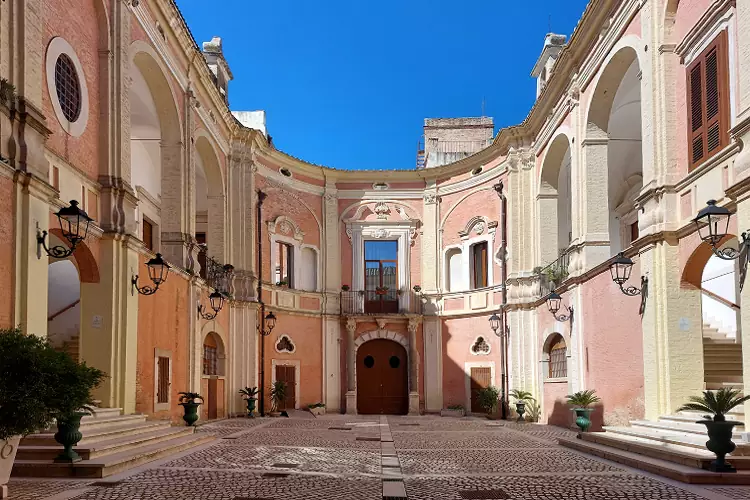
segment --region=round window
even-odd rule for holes
[[[292,175],[291,171],[285,168],[281,168],[283,169],[280,169],[280,173],[286,177],[291,177]]]
[[[391,356],[389,360],[389,365],[393,368],[398,368],[400,365],[400,359],[396,356]]]
[[[78,76],[73,62],[69,56],[65,54],[60,54],[55,64],[55,86],[58,99],[62,113],[69,122],[76,122],[80,116],[81,110],[81,88]]]
[[[374,366],[375,362],[374,358],[372,356],[368,355],[369,356],[366,356],[364,360],[364,364],[366,368],[371,368]]]

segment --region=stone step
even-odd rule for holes
[[[630,421],[631,429],[645,429],[648,431],[656,431],[668,434],[674,434],[697,435],[707,439],[707,434],[706,427],[702,424],[691,422],[662,420],[656,421],[640,420]],[[733,435],[733,439],[742,439],[741,432],[737,431]]]
[[[146,415],[135,414],[133,415],[122,415],[99,417],[92,417],[90,418],[84,417],[81,422],[81,431],[85,433],[86,430],[103,428],[117,426],[125,424],[132,424],[141,423],[146,421]]]
[[[726,352],[728,353],[708,354],[704,355],[704,364],[716,363],[727,362],[737,362],[742,363],[742,352]]]
[[[153,461],[214,440],[214,437],[203,434],[197,435],[193,433],[165,441],[141,446],[128,450],[108,455],[90,460],[86,460],[72,464],[61,464],[46,460],[15,460],[12,472],[13,477],[73,477],[104,478],[142,464]]]
[[[74,448],[84,461],[137,448],[146,444],[153,444],[194,433],[189,427],[171,427],[107,440],[103,440],[93,443],[88,443],[83,440]],[[63,449],[59,444],[55,446],[19,446],[16,459],[27,460],[54,460]]]
[[[609,460],[685,483],[700,484],[741,485],[750,484],[750,472],[742,470],[737,473],[726,473],[718,474],[701,469],[706,462],[710,462],[711,458],[693,457],[688,456],[683,458],[687,463],[700,464],[701,468],[644,454],[644,448],[633,448],[637,451],[612,446],[592,440],[591,436],[605,434],[603,433],[584,433],[579,436],[583,439],[563,438],[558,439],[560,445],[585,453]],[[663,456],[670,458],[677,458],[677,454],[669,453]]]
[[[170,421],[144,421],[146,422],[128,423],[121,425],[116,425],[90,429],[87,428],[81,443],[95,443],[99,441],[113,439],[117,437],[123,437],[172,427]],[[51,430],[44,433],[31,434],[23,438],[20,444],[22,446],[56,446],[57,444],[54,438],[54,432]]]
[[[742,369],[730,369],[727,367],[722,368],[714,369],[705,369],[705,377],[733,377],[742,376]]]
[[[666,415],[659,417],[659,422],[678,422],[687,424],[691,424],[697,426],[701,426],[705,431],[705,426],[702,424],[696,424],[696,422],[703,419],[703,415],[699,413],[691,413],[685,412],[680,414],[670,415]],[[742,429],[744,426],[744,414],[740,413],[730,412],[727,416],[727,420],[739,421],[742,425],[735,427]]]
[[[106,418],[110,418],[120,416],[122,416],[122,408],[94,408],[94,415],[88,415],[84,416],[81,420],[82,424],[94,420],[100,420]]]
[[[625,436],[650,441],[654,443],[658,443],[681,446],[699,449],[705,449],[706,436],[691,433],[670,431],[662,431],[654,429],[608,426],[604,426],[605,433],[615,437]]]
[[[718,369],[722,369],[735,370],[742,371],[742,360],[740,356],[737,357],[740,359],[735,359],[735,357],[730,357],[726,356],[718,359],[712,357],[710,358],[704,359],[704,370]]]
[[[704,338],[703,343],[703,347],[704,351],[709,350],[717,351],[726,350],[741,349],[741,344],[737,343],[734,339],[730,338],[724,339],[716,339]]]

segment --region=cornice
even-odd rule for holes
[[[718,0],[713,2],[700,18],[693,26],[680,43],[675,46],[674,51],[680,58],[683,64],[688,56],[693,57],[692,52],[698,47],[704,38],[715,25],[720,22],[722,17],[725,16],[729,9],[735,7],[736,0]]]

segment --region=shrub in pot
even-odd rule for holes
[[[590,415],[593,410],[590,406],[601,401],[599,397],[595,395],[595,390],[585,390],[583,391],[579,391],[571,395],[566,396],[568,403],[572,406],[576,416],[576,425],[580,428],[582,432],[586,432],[591,425]]]
[[[198,409],[201,404],[203,404],[203,398],[199,393],[187,392],[179,392],[179,405],[183,407],[184,411],[183,418],[187,426],[193,426],[199,419]]]
[[[325,406],[326,405],[321,402],[317,402],[319,403],[309,404],[308,406],[308,410],[314,415],[320,415],[325,413]]]
[[[240,389],[239,393],[246,402],[247,408],[247,414],[249,418],[254,418],[254,413],[256,406],[257,397],[258,391],[258,387],[245,387],[244,389]]]
[[[527,403],[535,402],[535,400],[530,392],[521,390],[514,390],[516,389],[510,391],[510,396],[516,400],[516,413],[518,414],[517,421],[518,422],[524,421],[524,416],[526,409],[525,407]]]
[[[477,391],[477,399],[478,405],[486,411],[488,418],[494,419],[498,419],[498,413],[500,392],[498,388],[493,386],[489,386],[486,388],[482,388]]]
[[[750,400],[750,395],[743,397],[739,390],[731,388],[723,388],[717,391],[704,391],[702,396],[693,396],[689,398],[690,402],[681,406],[677,411],[695,411],[708,413],[703,419],[697,422],[706,426],[709,439],[706,443],[707,449],[716,455],[716,460],[711,462],[709,469],[714,472],[736,472],[735,468],[726,461],[726,455],[734,451],[736,446],[732,441],[732,433],[735,426],[740,424],[740,422],[726,420],[726,414],[734,408]]]
[[[282,404],[286,398],[287,386],[286,382],[282,381],[274,381],[271,387],[270,394],[272,406],[271,409],[270,416],[274,417],[278,417],[280,414],[279,409]]]

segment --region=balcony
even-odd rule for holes
[[[554,289],[558,287],[568,278],[569,274],[568,270],[570,261],[570,251],[565,251],[554,261],[545,267],[534,269],[539,277],[540,289],[540,296],[544,297],[551,293]]]
[[[395,314],[408,315],[422,315],[423,296],[412,291],[387,290],[383,292],[372,290],[365,290],[355,291],[342,291],[340,299],[341,315],[391,315]]]

